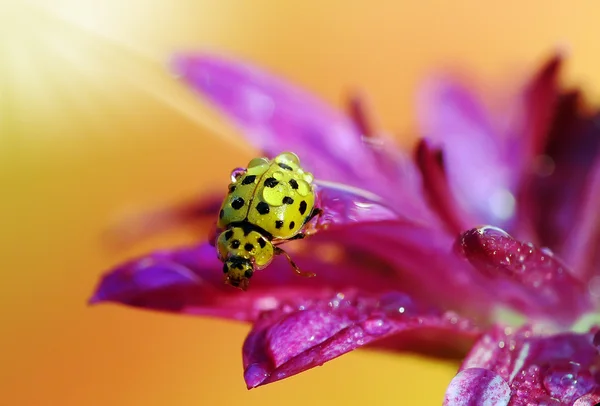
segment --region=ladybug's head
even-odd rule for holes
[[[225,277],[225,283],[243,290],[247,289],[249,282],[249,280],[252,276],[254,272],[254,267],[252,263],[249,259],[239,256],[231,256],[224,262],[223,269]]]

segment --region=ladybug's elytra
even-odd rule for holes
[[[310,220],[322,214],[322,210],[315,207],[315,193],[312,174],[304,171],[300,165],[299,158],[294,153],[285,152],[270,160],[266,158],[256,158],[250,161],[247,168],[237,168],[232,173],[232,182],[228,188],[228,194],[224,200],[219,213],[218,228],[223,230],[217,239],[216,244],[219,258],[224,262],[223,271],[225,275],[225,282],[233,286],[246,290],[250,279],[255,271],[266,267],[272,260],[275,255],[284,255],[298,274],[305,276],[314,276],[314,274],[302,272],[286,252],[277,246],[283,242],[302,238],[306,235],[303,231]]]

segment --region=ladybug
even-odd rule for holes
[[[301,271],[288,254],[277,245],[284,242],[304,238],[307,223],[312,219],[322,214],[322,210],[315,206],[315,193],[312,174],[303,170],[297,154],[285,151],[271,160],[265,157],[252,159],[246,168],[237,168],[232,172],[227,194],[220,209],[217,226],[222,231],[217,238],[216,245],[219,259],[224,263],[223,268],[225,283],[246,290],[250,279],[256,271],[265,268],[272,260],[275,255],[284,255],[297,274],[310,277],[315,274]]]

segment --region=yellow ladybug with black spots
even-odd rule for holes
[[[305,237],[304,229],[307,223],[316,216],[320,216],[323,212],[315,206],[315,193],[312,174],[302,169],[298,156],[290,152],[285,152],[272,159],[264,158],[256,158],[250,161],[247,168],[238,168],[233,171],[227,194],[219,213],[218,228],[223,230],[217,238],[216,244],[219,258],[224,263],[223,270],[226,283],[245,290],[254,272],[267,266],[275,255],[284,255],[297,273],[304,276],[314,276],[314,274],[302,272],[285,251],[278,247],[280,243]]]

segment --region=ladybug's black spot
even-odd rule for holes
[[[219,218],[222,219],[224,215],[224,211],[222,208],[219,213]]]
[[[244,249],[249,252],[253,250],[254,248],[254,247],[251,243],[247,243],[244,245]]]
[[[234,192],[236,188],[236,186],[232,184],[233,185],[229,185],[229,192],[230,194]]]
[[[257,240],[257,241],[261,248],[264,248],[266,246],[266,242],[264,238],[260,237]]]
[[[223,273],[228,273],[229,269],[226,263],[224,263],[223,268]]]
[[[228,240],[233,236],[233,230],[229,230],[227,231],[226,231],[225,235],[225,239]]]
[[[278,163],[278,166],[283,169],[290,171],[294,170],[293,169],[293,168],[286,164],[282,163]]]
[[[264,215],[269,213],[270,212],[270,208],[268,204],[265,202],[261,202],[257,204],[256,209],[257,210],[259,214]]]
[[[299,186],[296,180],[295,179],[291,179],[289,182],[290,186],[295,190],[298,189]]]
[[[282,204],[293,204],[294,201],[293,198],[286,196],[282,199]]]
[[[292,220],[289,225],[289,228],[290,230],[294,228],[295,224],[294,220],[293,222]]]
[[[253,274],[254,273],[250,270],[246,270],[244,274],[245,277],[247,278],[251,278]]]
[[[306,201],[302,201],[299,206],[299,210],[302,215],[306,212],[307,208],[307,204]]]
[[[264,181],[264,185],[267,187],[272,188],[276,186],[279,182],[274,178],[273,177],[269,177]]]
[[[233,240],[230,245],[232,249],[238,249],[240,245],[240,241],[238,240]]]
[[[278,230],[279,229],[283,226],[284,222],[282,220],[278,220],[275,222],[275,226]]]
[[[256,176],[257,175],[249,175],[245,177],[242,182],[242,185],[246,185],[254,183]]]
[[[232,201],[231,205],[233,209],[238,210],[244,206],[244,199],[240,197],[238,197]]]

